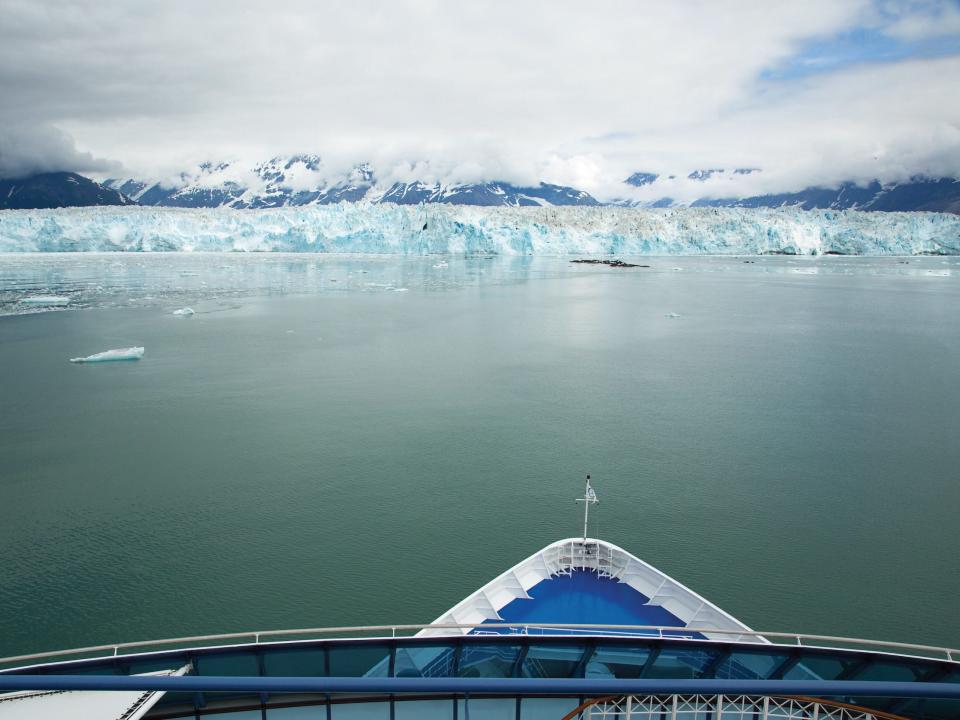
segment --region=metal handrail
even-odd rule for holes
[[[687,636],[692,633],[731,636],[738,642],[747,637],[757,640],[776,638],[788,639],[790,642],[772,643],[779,646],[824,647],[828,646],[807,644],[803,641],[838,643],[863,647],[890,648],[921,653],[920,657],[932,659],[960,662],[960,649],[898,642],[813,634],[721,628],[691,628],[671,626],[611,624],[513,623],[482,623],[476,624],[432,623],[359,626],[344,626],[256,631],[192,636],[154,640],[117,643],[5,657],[0,659],[0,665],[59,657],[105,652],[109,654],[88,659],[95,659],[120,655],[121,650],[196,643],[248,639],[259,645],[264,637],[286,637],[302,635],[337,635],[348,633],[390,632],[390,637],[397,637],[397,633],[433,629],[440,630],[513,629],[528,635],[534,630],[627,631],[633,633],[642,632],[646,638],[655,632],[658,637],[680,640],[696,640]]]

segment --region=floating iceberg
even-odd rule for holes
[[[179,316],[191,316],[195,314],[195,311],[189,307],[185,307],[180,309],[173,311],[172,315]]]
[[[132,347],[128,348],[113,349],[98,353],[85,357],[74,358],[70,359],[70,363],[91,363],[117,361],[125,361],[138,360],[142,358],[145,350],[144,347]]]
[[[42,295],[23,298],[18,302],[23,305],[42,307],[46,307],[63,306],[68,305],[72,299],[66,296]]]
[[[336,205],[252,210],[163,208],[110,206],[40,210],[0,210],[0,252],[44,252],[107,251],[144,252],[298,252],[331,253],[514,255],[562,255],[613,256],[713,254],[728,255],[956,255],[960,254],[960,214],[805,210],[794,208],[726,208],[506,207],[345,203]]]

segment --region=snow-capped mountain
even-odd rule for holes
[[[775,194],[744,198],[728,198],[722,199],[705,198],[694,201],[693,206],[716,207],[769,207],[796,206],[806,210],[815,209],[852,209],[870,211],[928,211],[960,213],[960,180],[952,178],[914,178],[905,183],[882,184],[876,180],[863,187],[851,182],[843,183],[835,188],[809,187],[799,192]]]
[[[369,165],[359,165],[341,180],[331,183],[323,179],[319,155],[294,155],[287,157],[275,157],[249,168],[227,162],[205,162],[171,180],[147,181],[133,178],[105,180],[105,185],[125,194],[140,205],[186,207],[230,207],[239,209],[326,204],[363,199],[373,185],[373,174]]]
[[[438,183],[410,182],[379,185],[370,164],[357,165],[347,176],[333,181],[326,179],[320,157],[315,155],[295,155],[287,157],[276,157],[248,168],[225,162],[216,163],[206,162],[172,180],[149,182],[132,178],[108,180],[103,184],[128,196],[141,205],[188,207],[228,207],[240,209],[333,204],[341,201],[354,202],[362,200],[403,204],[436,203],[491,206],[498,205],[526,206],[547,205],[598,205],[597,201],[587,193],[573,188],[542,183],[535,187],[521,187],[503,182],[491,182],[443,185]]]
[[[665,193],[676,187],[661,182],[661,175],[639,171],[623,180],[628,186],[655,189],[662,184],[665,195],[649,200],[613,200],[613,205],[656,208],[685,206],[698,207],[742,207],[749,208],[794,206],[805,210],[820,209],[850,209],[872,211],[927,211],[960,213],[960,180],[948,177],[934,178],[916,176],[905,182],[884,184],[876,180],[862,186],[848,181],[833,187],[807,187],[799,191],[743,197],[705,195],[689,202],[676,201]],[[728,171],[722,168],[696,169],[686,175],[686,179],[698,183],[704,183],[712,179],[729,178],[761,172],[759,168],[743,167]],[[678,176],[670,175],[665,180],[673,181]]]
[[[577,205],[593,206],[601,204],[586,192],[567,187],[542,183],[537,187],[520,187],[507,183],[497,182],[445,185],[416,183],[395,183],[379,198],[378,202],[390,202],[401,204],[440,203],[460,205],[495,206],[501,205],[510,206]]]

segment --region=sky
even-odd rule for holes
[[[0,0],[0,178],[61,169],[105,176],[168,179],[201,160],[231,160],[240,173],[272,155],[305,152],[323,157],[318,179],[341,177],[359,162],[371,162],[381,182],[418,179],[446,183],[502,180],[523,184],[545,181],[582,188],[602,199],[748,195],[870,179],[895,182],[917,174],[960,176],[960,0],[903,2],[871,0],[709,0],[568,2],[564,0],[463,3],[428,0],[305,2],[74,0]],[[662,175],[656,185],[632,190],[622,180],[637,170]],[[727,168],[706,182],[696,184],[686,176],[697,168]],[[733,168],[760,168],[761,172],[734,176]]]

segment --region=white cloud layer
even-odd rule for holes
[[[677,197],[706,190],[734,194],[795,189],[809,183],[872,178],[895,179],[917,173],[960,173],[960,61],[956,57],[860,65],[795,81],[764,81],[764,71],[791,62],[808,41],[863,27],[884,27],[912,40],[951,32],[956,13],[945,5],[878,5],[860,0],[750,3],[734,0],[646,3],[612,1],[590,6],[575,2],[447,3],[439,0],[346,3],[174,2],[153,3],[0,1],[0,128],[18,128],[15,143],[0,132],[0,175],[29,165],[30,153],[16,155],[15,146],[38,147],[36,167],[107,171],[93,156],[123,161],[126,174],[162,177],[200,159],[238,158],[248,164],[280,153],[315,152],[324,157],[323,174],[342,175],[359,161],[371,161],[381,179],[550,181],[577,186],[604,198],[654,193],[654,189],[628,190],[621,180],[637,169],[681,176],[667,188]],[[697,167],[763,167],[763,173],[729,179],[730,173],[699,187],[680,179]],[[75,138],[80,151],[67,144],[53,127]]]

